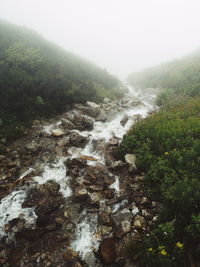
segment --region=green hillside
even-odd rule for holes
[[[121,159],[127,153],[132,153],[136,154],[137,161],[136,163],[140,171],[145,173],[145,181],[149,189],[149,195],[160,201],[163,207],[153,228],[148,237],[145,237],[141,245],[133,243],[130,248],[133,254],[137,255],[140,260],[140,266],[159,267],[200,266],[200,116],[200,53],[196,53],[179,60],[146,70],[140,73],[129,75],[129,81],[133,84],[145,88],[155,87],[163,89],[157,100],[158,104],[161,105],[160,110],[154,113],[134,124],[129,132],[120,145],[118,152]]]
[[[158,99],[158,104],[163,104],[167,99],[171,99],[173,97],[177,99],[180,96],[193,96],[200,95],[200,51],[194,53],[177,60],[163,64],[159,66],[150,68],[138,73],[134,73],[128,76],[128,80],[132,85],[137,86],[144,88],[151,88],[149,87],[157,88],[166,89]]]
[[[84,102],[87,100],[99,102],[106,96],[118,97],[121,93],[119,91],[120,83],[118,79],[91,63],[69,52],[46,40],[35,32],[24,27],[16,26],[1,20],[0,21],[0,139],[5,139],[10,140],[20,135],[24,130],[24,126],[31,123],[33,119],[43,116],[50,116],[64,111],[67,104],[71,104],[77,102]]]

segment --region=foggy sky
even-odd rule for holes
[[[0,0],[0,17],[16,24],[27,26],[36,30],[46,38],[57,43],[66,49],[90,60],[121,78],[125,77],[130,73],[155,64],[178,57],[197,49],[200,48],[200,0]]]

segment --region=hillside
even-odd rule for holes
[[[199,118],[200,112],[200,53],[196,53],[182,59],[153,68],[149,69],[137,74],[133,74],[129,76],[129,81],[133,84],[144,88],[157,87],[163,89],[157,99],[157,103],[161,106],[159,111],[153,113],[145,119],[140,120],[134,125],[123,140],[118,150],[119,157],[123,159],[124,155],[131,153],[136,155],[137,161],[136,163],[140,172],[145,172],[145,181],[149,189],[149,195],[162,202],[162,208],[159,213],[156,223],[148,237],[146,236],[140,246],[133,242],[128,249],[135,253],[140,260],[141,266],[168,266],[172,267],[177,266],[199,266],[200,262],[199,254],[200,250],[200,196],[199,192],[200,184],[200,122]]]
[[[72,104],[76,102],[82,103],[88,100],[99,102],[105,97],[116,97],[121,94],[119,91],[120,83],[118,79],[91,63],[73,54],[68,52],[54,44],[49,42],[35,32],[26,28],[13,25],[4,21],[0,20],[0,128],[0,139],[4,141],[14,139],[24,131],[24,127],[34,119],[43,116],[48,117],[64,111],[67,104]]]
[[[198,52],[193,53],[182,58],[171,62],[165,63],[159,66],[150,68],[138,73],[134,73],[128,76],[128,80],[132,85],[137,86],[144,88],[151,88],[149,87],[165,89],[165,91],[162,95],[162,97],[158,99],[158,104],[163,104],[164,98],[166,100],[171,98],[171,96],[177,98],[177,96],[195,96],[200,94],[200,51],[196,51]]]

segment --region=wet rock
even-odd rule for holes
[[[98,108],[101,106],[93,102],[87,101],[86,104],[88,107],[93,108]]]
[[[64,135],[64,132],[60,129],[54,129],[54,131],[53,129],[51,133],[52,135],[52,136],[56,137],[60,137]]]
[[[122,237],[129,232],[130,232],[131,228],[131,222],[129,221],[123,221],[121,222],[116,226],[115,231],[114,233],[115,237],[120,238]]]
[[[133,224],[136,229],[141,229],[146,227],[146,222],[144,218],[145,217],[139,216],[141,215],[136,215],[134,218],[134,223]]]
[[[129,118],[126,114],[122,119],[121,118],[120,124],[124,127],[127,122],[128,122]]]
[[[115,239],[113,238],[107,238],[109,239],[104,239],[100,245],[99,250],[100,260],[105,264],[111,264],[115,262],[116,258],[116,249],[117,243]]]
[[[103,186],[99,185],[92,185],[88,187],[90,188],[88,189],[91,189],[93,191],[102,191],[103,190]]]
[[[26,150],[30,152],[34,152],[34,153],[39,151],[40,147],[41,146],[37,143],[35,142],[31,142],[33,143],[28,144],[25,146]]]
[[[98,227],[98,233],[101,234],[99,235],[104,237],[106,236],[109,237],[107,236],[111,237],[112,232],[113,228],[111,226],[101,225]]]
[[[74,133],[71,133],[69,141],[69,145],[77,147],[84,147],[88,141],[88,138],[81,135],[76,132],[72,132]]]
[[[92,251],[87,253],[86,254],[84,258],[84,261],[87,265],[88,263],[88,266],[92,267],[96,267],[96,258],[93,252]]]
[[[71,121],[66,119],[62,119],[62,124],[65,129],[72,130],[76,128],[76,127],[72,121],[71,123]]]
[[[109,141],[108,144],[111,145],[116,145],[114,146],[118,145],[118,141],[120,140],[117,139],[112,137]]]
[[[138,99],[133,99],[135,100],[131,101],[130,105],[134,107],[141,105],[144,105],[144,103]]]
[[[80,158],[84,160],[93,161],[97,161],[99,160],[91,156],[84,155],[83,154]]]
[[[82,186],[81,186],[77,188],[76,187],[75,196],[77,198],[82,198],[86,197],[88,193],[86,187]]]
[[[110,213],[103,211],[104,212],[100,212],[99,215],[99,224],[106,225],[111,225],[112,223],[111,222]]]
[[[93,120],[90,118],[86,116],[83,116],[79,114],[76,114],[74,115],[75,117],[74,121],[77,129],[81,131],[87,131],[85,130],[91,131],[93,128]]]
[[[95,203],[100,202],[104,197],[102,193],[98,192],[93,192],[95,193],[90,194],[91,201]]]
[[[78,257],[77,251],[76,253],[72,248],[67,248],[63,255],[64,260],[69,261],[71,261]]]
[[[117,225],[121,222],[125,220],[128,221],[132,221],[133,217],[132,213],[126,208],[122,209],[124,210],[120,210],[113,214],[112,215],[112,219],[115,225]]]
[[[107,119],[107,117],[105,113],[101,112],[96,118],[96,121],[105,122]]]

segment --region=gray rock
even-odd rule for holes
[[[98,108],[101,106],[93,102],[87,101],[86,104],[88,107],[93,108]]]
[[[52,136],[56,137],[60,137],[64,135],[64,132],[60,129],[56,129],[52,130],[51,134],[52,132]]]
[[[129,164],[129,165],[135,169],[137,169],[136,164],[136,156],[133,154],[126,154],[125,157],[125,162]]]
[[[76,125],[75,127],[74,122],[73,124],[70,120],[66,119],[62,119],[62,124],[64,128],[71,130],[76,128]]]
[[[127,122],[129,119],[130,118],[126,115],[121,119],[120,124],[124,127]]]
[[[131,222],[127,221],[123,220],[125,221],[123,221],[118,225],[117,226],[115,230],[114,234],[117,238],[121,238],[122,237],[129,232],[130,232],[131,228]]]

